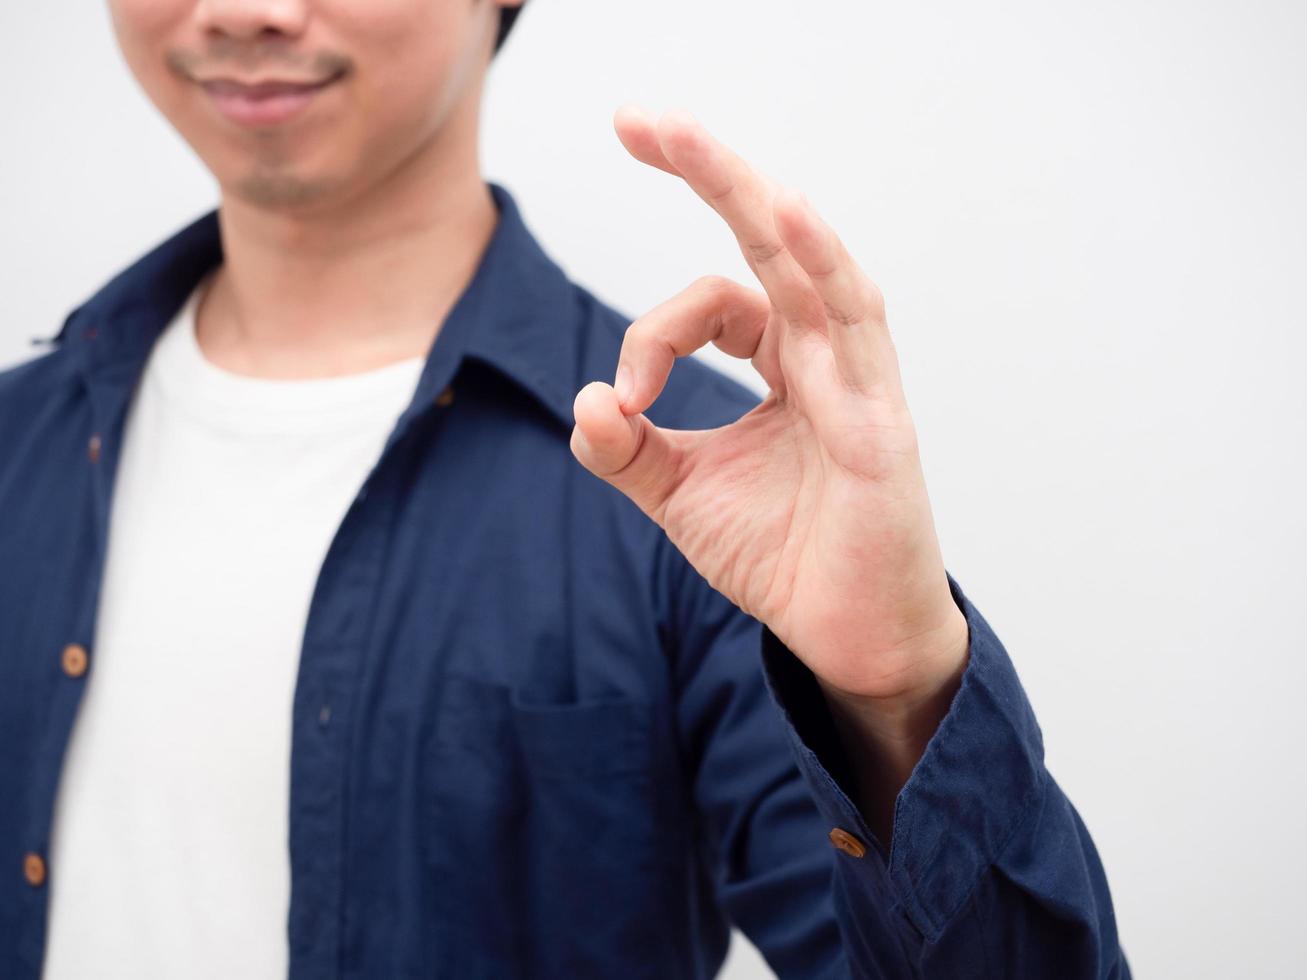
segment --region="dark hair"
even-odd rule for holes
[[[504,43],[514,23],[522,8],[520,5],[516,7],[506,7],[501,9],[501,19],[495,49],[496,54]]]

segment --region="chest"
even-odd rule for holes
[[[278,620],[289,705],[288,831],[290,960],[308,973],[336,969],[341,953],[385,975],[511,976],[547,966],[560,975],[583,975],[644,949],[651,976],[672,974],[659,937],[684,927],[684,885],[693,856],[655,597],[654,545],[573,461],[556,430],[509,425],[481,413],[464,421],[425,419],[311,517],[305,510],[299,528],[252,521],[239,532],[239,500],[293,524],[294,507],[269,507],[247,480],[203,509],[192,505],[203,486],[177,475],[151,482],[126,445],[108,528],[96,525],[94,471],[70,451],[69,478],[43,487],[9,488],[5,502],[34,519],[6,530],[5,553],[31,574],[5,578],[0,644],[21,654],[0,714],[21,736],[10,743],[6,775],[31,794],[8,814],[25,825],[13,836],[39,840],[50,814],[63,746],[77,716],[81,687],[94,683],[104,617],[130,609],[137,637],[209,626],[228,680],[257,684],[260,673],[240,667]],[[73,638],[89,647],[90,669],[78,679],[59,671],[59,651]],[[40,492],[59,494],[69,519],[51,522]],[[200,537],[187,538],[203,510],[216,517]]]

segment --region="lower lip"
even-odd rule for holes
[[[336,84],[337,78],[316,87],[256,98],[238,94],[218,93],[206,88],[207,93],[219,111],[226,117],[239,125],[258,127],[278,125],[289,121],[305,111],[322,92]]]

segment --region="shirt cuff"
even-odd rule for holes
[[[856,848],[841,848],[840,867],[847,873],[865,877],[857,891],[869,893],[888,875],[888,886],[917,930],[929,941],[938,936],[1041,796],[1045,783],[1042,734],[1005,648],[950,574],[946,573],[950,589],[969,626],[968,662],[952,703],[896,800],[893,836],[887,856],[852,800],[851,767],[857,763],[843,751],[824,697],[812,673],[764,624],[761,648],[765,684],[784,718],[791,745],[820,812],[832,828],[855,834],[869,845],[865,856],[855,856]]]

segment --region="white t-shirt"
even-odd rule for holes
[[[288,816],[292,698],[305,622],[317,572],[339,524],[415,389],[425,358],[415,357],[367,372],[327,379],[269,380],[233,374],[207,361],[196,341],[194,311],[211,276],[202,281],[153,347],[131,404],[112,506],[104,582],[87,684],[62,774],[50,849],[50,913],[45,980],[124,978],[135,980],[256,980],[285,977],[288,963],[286,924],[289,899]]]

